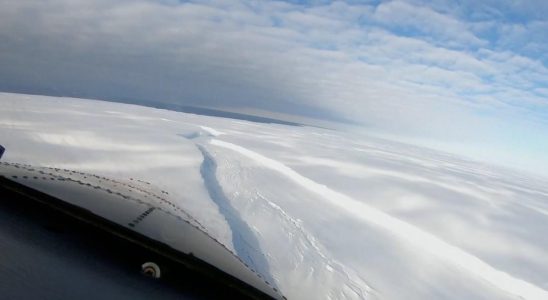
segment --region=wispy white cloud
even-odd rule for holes
[[[345,2],[297,4],[285,2],[231,1],[180,2],[176,1],[83,1],[50,0],[46,1],[0,1],[0,89],[114,99],[142,99],[229,108],[251,108],[331,119],[349,119],[376,129],[412,136],[451,141],[481,142],[499,128],[524,120],[536,126],[547,126],[548,104],[546,93],[548,86],[546,20],[525,2],[465,2],[461,4],[444,1],[396,1],[353,4]],[[509,138],[492,139],[493,144],[507,143]],[[527,131],[528,125],[515,130]]]
[[[468,48],[471,46],[483,46],[487,43],[474,35],[469,29],[469,25],[449,15],[438,12],[426,6],[418,6],[402,1],[389,1],[378,5],[373,16],[374,20],[387,27],[395,30],[425,38],[435,44],[439,43],[451,47]]]

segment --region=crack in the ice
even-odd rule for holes
[[[230,201],[225,195],[221,186],[216,176],[217,163],[208,151],[202,145],[196,145],[203,156],[203,162],[200,169],[201,174],[210,197],[214,203],[218,206],[220,212],[225,218],[231,229],[232,233],[233,244],[237,255],[253,269],[264,277],[272,286],[276,287],[275,283],[271,274],[269,264],[261,250],[258,240],[250,227],[242,218],[240,214],[232,205]]]

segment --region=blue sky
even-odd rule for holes
[[[290,114],[337,121],[348,120],[359,125],[355,130],[389,136],[496,163],[548,175],[548,45],[548,1],[443,1],[289,1],[177,1],[43,0],[37,1],[0,1],[0,90],[109,99],[143,99],[237,110]]]

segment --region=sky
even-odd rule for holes
[[[0,91],[115,100],[146,100],[242,111],[256,111],[295,115],[344,123],[350,130],[385,136],[466,156],[476,159],[548,176],[548,1],[541,0],[381,1],[271,1],[71,0],[38,0],[16,1],[0,0]]]

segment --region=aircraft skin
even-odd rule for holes
[[[164,261],[182,265],[190,270],[215,277],[221,283],[237,290],[252,299],[285,299],[272,283],[268,282],[224,245],[208,234],[204,226],[169,199],[168,193],[155,188],[149,183],[135,179],[123,181],[99,176],[92,174],[56,168],[38,167],[18,163],[0,162],[0,186],[24,195],[90,224],[155,253]],[[161,269],[169,271],[169,264],[164,263]]]

